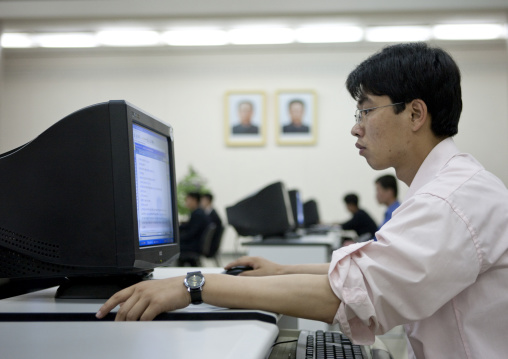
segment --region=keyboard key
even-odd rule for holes
[[[335,331],[325,331],[319,330],[315,332],[310,332],[302,331],[302,335],[306,336],[306,338],[301,336],[299,340],[302,344],[298,346],[296,355],[297,359],[364,359],[364,357],[361,346],[352,344],[350,340],[346,336],[339,332]]]

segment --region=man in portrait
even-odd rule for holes
[[[259,127],[253,124],[252,123],[252,118],[254,111],[254,107],[252,102],[246,100],[239,102],[238,107],[238,117],[239,123],[232,127],[232,134],[238,135],[245,134],[259,134]]]
[[[295,100],[290,101],[288,107],[290,122],[289,124],[283,126],[283,133],[309,133],[311,128],[303,123],[303,118],[305,111],[305,105],[303,101],[298,99],[293,99]]]

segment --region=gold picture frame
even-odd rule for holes
[[[225,116],[224,117],[224,130],[225,142],[227,146],[263,146],[266,142],[266,94],[262,91],[244,91],[227,91],[224,97]]]
[[[280,90],[276,92],[276,136],[278,145],[312,145],[316,144],[317,140],[318,118],[317,120],[317,103],[315,91],[306,89],[300,90]]]

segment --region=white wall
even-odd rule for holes
[[[0,117],[0,152],[4,152],[29,141],[62,117],[82,107],[112,99],[124,99],[171,124],[175,130],[177,179],[182,178],[190,164],[203,175],[216,195],[216,207],[225,218],[224,208],[251,192],[273,181],[283,180],[289,188],[299,188],[304,199],[314,198],[318,200],[322,217],[326,221],[346,220],[348,216],[342,203],[345,192],[354,191],[361,195],[361,203],[379,222],[384,209],[375,202],[373,180],[380,175],[393,172],[389,170],[381,172],[372,171],[354,147],[355,139],[350,135],[355,105],[343,86],[347,75],[356,65],[374,51],[376,47],[364,46],[302,47],[185,51],[134,50],[112,52],[90,51],[4,51]],[[506,159],[508,154],[508,53],[504,42],[491,46],[482,45],[449,48],[463,72],[463,89],[464,111],[456,141],[463,150],[474,154],[486,167],[508,184],[508,167]],[[269,128],[266,146],[257,148],[226,147],[223,136],[224,113],[223,100],[224,93],[232,90],[263,90],[267,96],[267,117]],[[280,89],[313,89],[317,94],[319,130],[317,146],[278,146],[275,142],[275,92]],[[232,251],[234,230],[228,229],[223,251]],[[401,191],[405,193],[405,185],[401,184]]]

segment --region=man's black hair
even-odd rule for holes
[[[200,196],[206,198],[211,202],[213,201],[213,194],[208,192],[204,193]]]
[[[359,203],[358,196],[355,194],[347,194],[344,198],[344,202],[347,204],[355,204],[353,205],[358,206],[358,201]]]
[[[421,99],[426,103],[428,112],[431,116],[431,128],[436,137],[450,137],[457,134],[459,120],[462,109],[461,88],[460,83],[461,77],[459,68],[449,54],[440,48],[428,46],[425,42],[398,44],[386,47],[379,52],[373,55],[356,67],[347,78],[346,86],[352,97],[359,102],[368,94],[379,96],[387,95],[393,103],[401,102],[405,103],[395,106],[394,112],[399,113],[405,109],[405,105],[415,99]]]
[[[196,192],[192,191],[194,192],[189,192],[185,195],[188,197],[194,198],[199,204],[201,198],[201,194],[198,192]]]
[[[397,198],[398,194],[398,187],[396,178],[392,175],[385,175],[380,177],[374,182],[379,184],[383,189],[392,189],[394,194],[394,197]]]

